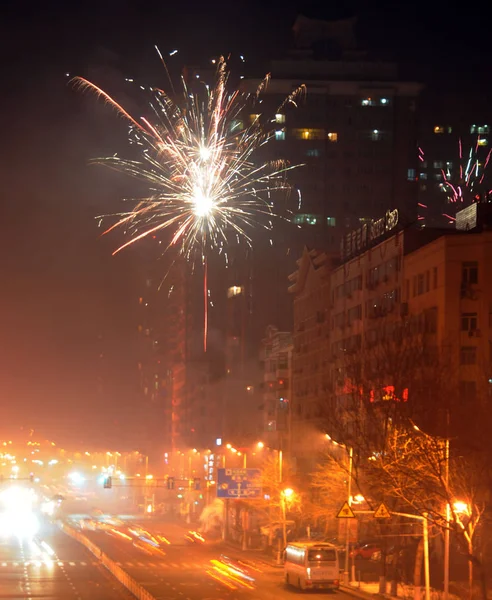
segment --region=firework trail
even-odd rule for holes
[[[252,155],[275,134],[257,118],[245,128],[240,121],[241,112],[257,100],[268,84],[269,76],[265,77],[253,94],[242,93],[238,90],[228,91],[229,73],[222,57],[218,62],[215,84],[210,87],[203,83],[198,92],[190,89],[182,77],[180,94],[176,94],[171,81],[172,97],[159,88],[150,88],[151,97],[149,102],[152,118],[135,118],[98,86],[80,77],[74,79],[75,85],[83,90],[92,90],[129,122],[129,140],[140,148],[140,159],[131,160],[114,156],[94,161],[125,172],[147,183],[148,194],[134,201],[130,210],[119,214],[116,221],[104,233],[122,226],[129,239],[116,249],[113,255],[144,238],[165,232],[169,233],[167,248],[174,246],[189,260],[199,259],[204,267],[205,321],[207,316],[207,253],[227,247],[230,239],[241,239],[252,245],[248,229],[259,227],[271,228],[273,213],[271,192],[276,189],[287,189],[286,172],[293,167],[281,160],[256,164]],[[305,93],[305,86],[300,86],[281,103],[276,112],[280,112],[289,104],[297,107],[297,99]],[[167,68],[161,54],[157,49],[167,74]],[[207,323],[205,322],[205,347]]]

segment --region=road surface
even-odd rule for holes
[[[152,549],[149,545],[135,546],[132,540],[111,531],[84,531],[86,535],[156,598],[164,600],[293,600],[299,592],[295,589],[286,588],[283,581],[283,570],[259,559],[253,560],[248,556],[248,563],[254,568],[255,585],[243,587],[240,582],[223,577],[214,567],[215,562],[225,550],[223,546],[211,544],[195,545],[186,543],[184,536],[185,531],[182,526],[170,523],[158,523],[143,522],[141,525],[162,541],[160,549]],[[341,592],[330,594],[331,598],[350,598],[349,594]],[[238,551],[226,553],[237,559],[246,558]],[[326,596],[326,592],[313,592],[308,596]]]
[[[122,600],[133,598],[94,558],[85,548],[61,532],[58,527],[51,524],[43,524],[38,534],[34,539],[0,538],[0,598],[11,600]]]

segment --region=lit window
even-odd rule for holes
[[[380,99],[380,104],[384,106],[386,106],[390,104],[390,99],[384,97]]]
[[[482,125],[484,126],[480,126],[477,128],[478,134],[487,134],[489,133],[489,129],[488,125]]]
[[[318,215],[314,214],[298,214],[294,216],[293,222],[296,224],[301,225],[305,224],[310,225],[316,225],[319,221],[320,217]]]
[[[243,290],[244,289],[240,286],[232,286],[228,288],[227,293],[227,297],[230,298],[237,296],[242,294]]]
[[[366,97],[368,98],[363,98],[361,101],[361,105],[364,106],[373,106],[374,104],[374,100],[370,97]]]
[[[256,122],[260,117],[260,114],[250,114],[249,117],[249,119],[252,124]]]
[[[286,138],[286,134],[284,130],[276,130],[275,133],[275,140],[280,141],[284,141]]]
[[[327,225],[330,227],[332,227],[336,226],[336,219],[333,217],[327,217]]]
[[[371,133],[371,137],[372,141],[380,141],[382,138],[382,133],[380,130],[374,129]]]
[[[471,125],[470,130],[470,134],[475,134],[477,131],[477,127],[474,123],[474,125]]]
[[[325,135],[325,131],[322,129],[312,129],[304,128],[302,129],[292,129],[292,133],[296,138],[306,140],[320,140],[324,139]]]
[[[440,169],[444,168],[444,162],[442,161],[434,161],[433,163],[433,167],[436,169]]]
[[[443,134],[444,132],[444,127],[440,126],[435,126],[434,129],[434,133],[437,134]]]
[[[319,157],[321,154],[320,150],[311,148],[306,151],[306,155],[309,157]]]
[[[413,181],[416,180],[416,170],[412,168],[409,168],[407,171],[407,178],[409,181]]]
[[[422,171],[419,175],[419,179],[422,180],[426,180],[427,178],[427,173],[423,172]]]
[[[334,132],[330,132],[327,137],[330,142],[337,142],[338,140],[338,134]]]
[[[284,114],[281,114],[279,113],[275,115],[275,122],[278,124],[284,124],[286,119]]]
[[[488,144],[488,139],[486,138],[479,138],[477,144],[478,142],[478,146],[487,146]]]
[[[442,173],[435,173],[434,175],[434,179],[437,181],[442,181]]]

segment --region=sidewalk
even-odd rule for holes
[[[393,598],[396,596],[392,596],[388,593],[381,595],[379,592],[379,582],[373,582],[367,583],[361,582],[360,584],[357,582],[346,586],[341,586],[341,589],[354,594],[360,595],[361,598]],[[409,600],[413,600],[415,596],[414,593],[414,586],[411,585],[399,584],[397,590],[397,598],[401,598]],[[431,589],[430,596],[431,600],[442,600],[444,593],[438,590]],[[450,593],[449,596],[449,600],[460,600],[460,597]],[[425,598],[425,591],[423,586],[420,591],[420,596],[422,600]],[[387,585],[387,589],[389,592],[389,582]]]

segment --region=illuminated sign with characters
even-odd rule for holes
[[[384,217],[364,224],[359,228],[348,233],[342,237],[340,251],[341,260],[344,261],[361,253],[387,233],[396,228],[399,220],[399,214],[397,209],[391,211],[387,211]]]

